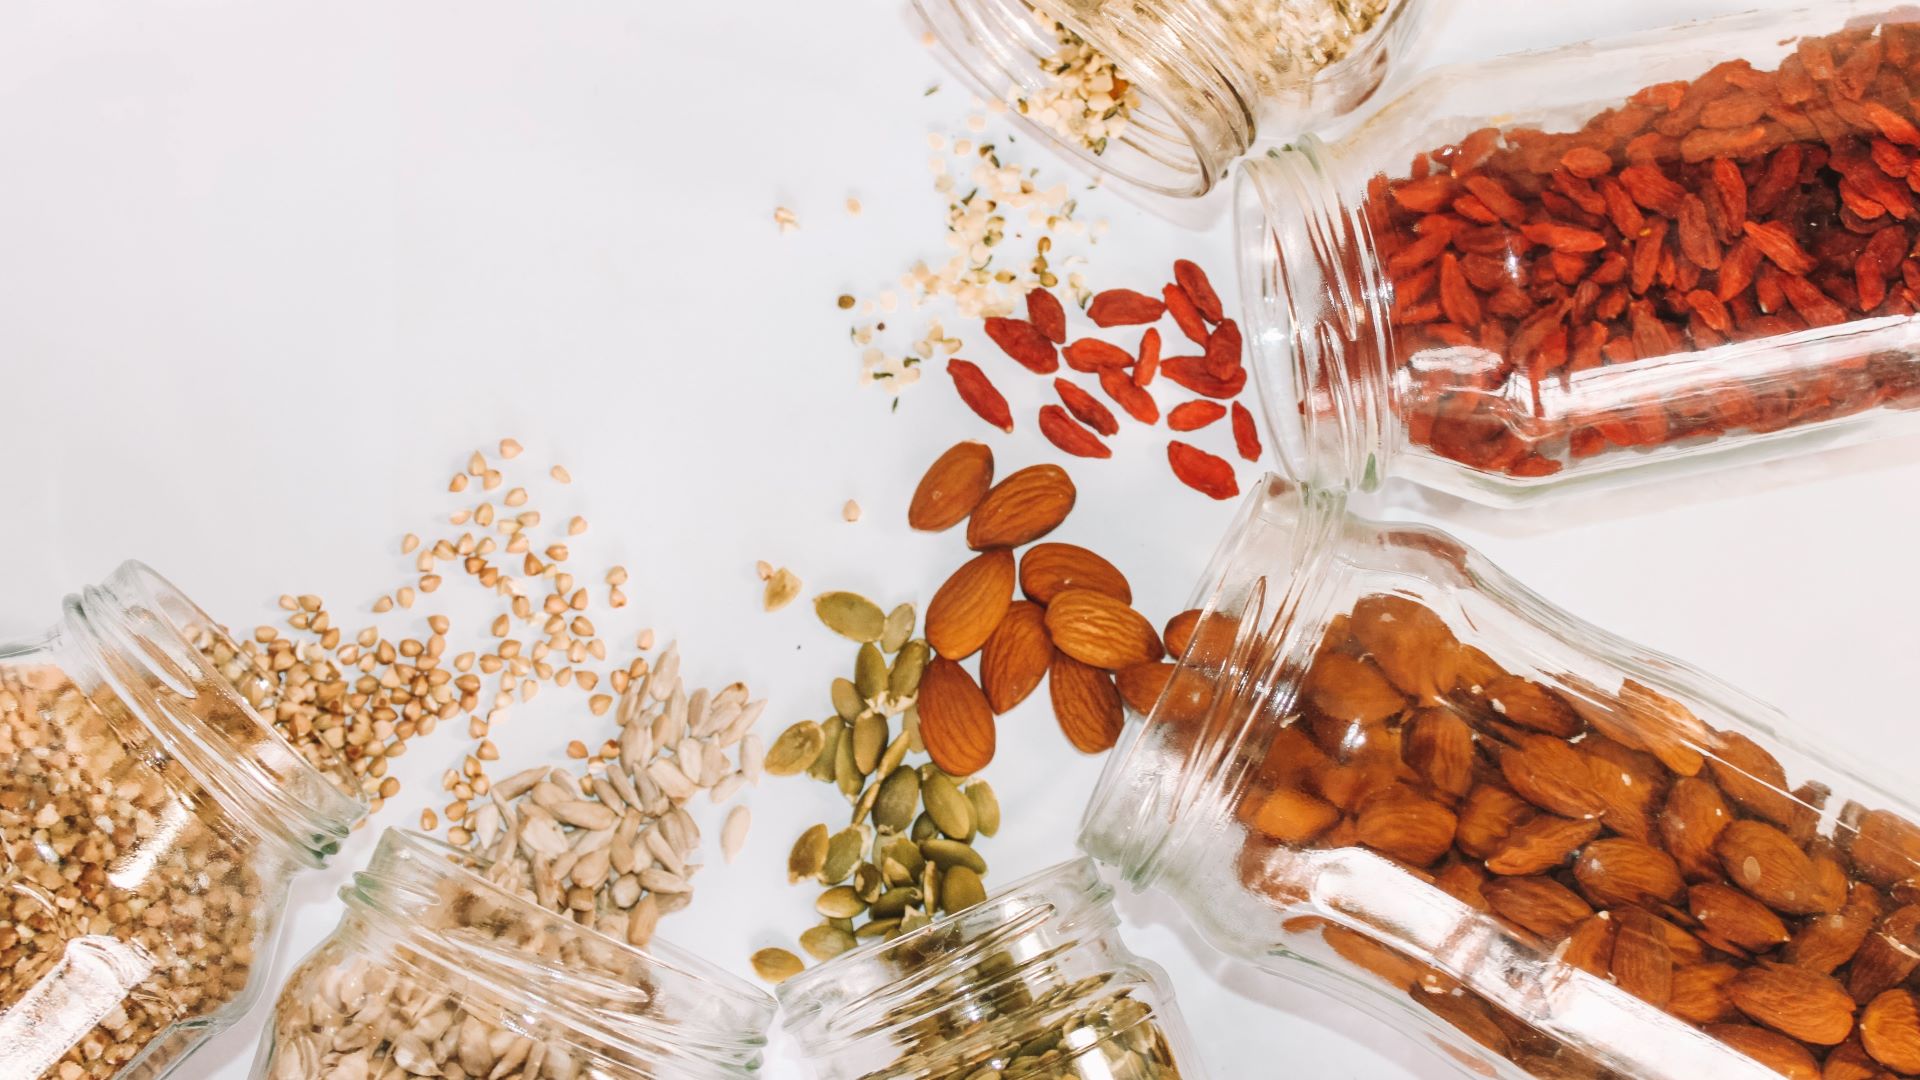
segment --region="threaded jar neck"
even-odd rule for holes
[[[1388,364],[1395,346],[1389,312],[1392,284],[1381,263],[1364,206],[1350,203],[1346,193],[1361,190],[1344,182],[1336,155],[1322,140],[1310,135],[1247,164],[1236,182],[1236,230],[1239,235],[1243,304],[1259,395],[1282,469],[1301,482],[1323,487],[1371,490],[1385,476],[1387,460],[1396,449],[1395,389]]]
[[[1210,5],[1156,0],[1135,0],[1122,4],[1066,0],[916,0],[916,5],[947,54],[985,99],[1003,101],[1034,135],[1047,140],[1092,171],[1164,196],[1195,197],[1208,192],[1255,140],[1253,76],[1237,64]],[[1027,117],[1022,107],[1057,90],[1046,66],[1062,46],[1051,24],[1057,23],[1115,63],[1118,72],[1138,91],[1141,101],[1117,136],[1098,145]]]
[[[226,634],[215,620],[149,566],[129,560],[102,584],[88,587],[63,601],[63,623],[57,635],[70,656],[75,677],[110,690],[150,733],[164,753],[231,814],[234,821],[297,863],[317,867],[335,852],[367,810],[364,802],[337,789],[272,728],[210,664],[193,643],[198,636]]]

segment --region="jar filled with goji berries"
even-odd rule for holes
[[[1166,889],[1224,951],[1339,995],[1431,1045],[1464,1073],[1486,1077],[1622,1077],[1651,1080],[1914,1075],[1920,1059],[1920,809],[1784,734],[1791,726],[1770,708],[1684,665],[1614,637],[1554,607],[1442,532],[1349,517],[1343,499],[1268,478],[1215,558],[1195,611],[1176,622],[1182,657],[1149,717],[1131,719],[1083,823],[1082,846],[1138,885]]]
[[[518,878],[480,857],[414,832],[387,830],[366,867],[340,892],[347,909],[335,931],[299,964],[283,988],[254,1065],[255,1080],[368,1077],[518,1078],[522,1080],[732,1080],[756,1073],[776,1005],[769,995],[658,939],[640,949],[553,911],[501,883]]]
[[[322,865],[366,811],[363,802],[337,790],[244,702],[197,645],[215,640],[234,647],[214,620],[148,567],[128,562],[103,583],[66,598],[60,623],[37,641],[0,646],[0,959],[0,1075],[12,1080],[160,1078],[251,1006],[268,971],[289,883],[297,872]]]
[[[1111,892],[1090,860],[1081,858],[1035,875],[957,913],[912,931],[835,958],[780,984],[783,1022],[820,1080],[1193,1080],[1203,1072],[1161,969],[1133,954],[1119,937]]]
[[[1351,112],[1369,97],[1417,45],[1433,0],[915,0],[937,39],[985,99],[1005,104],[1027,127],[1095,171],[1160,194],[1194,197],[1206,193],[1259,138],[1287,138]]]
[[[1920,409],[1920,258],[1920,126],[1909,82],[1920,77],[1920,11],[1846,2],[1697,23],[1639,36],[1507,57],[1428,73],[1351,136],[1331,146],[1309,136],[1248,166],[1238,192],[1248,330],[1275,440],[1295,476],[1365,488],[1393,475],[1480,501],[1505,505],[1591,481],[1804,452],[1912,427]]]

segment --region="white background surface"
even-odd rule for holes
[[[0,8],[0,540],[0,633],[24,635],[52,621],[61,594],[140,556],[237,627],[272,617],[279,592],[320,592],[351,627],[372,597],[407,579],[396,538],[444,519],[446,478],[470,450],[511,432],[529,445],[529,472],[563,459],[578,479],[547,513],[586,512],[595,525],[577,560],[633,568],[631,618],[602,619],[613,641],[646,624],[682,641],[690,678],[714,685],[742,677],[773,700],[764,731],[827,712],[826,681],[850,667],[853,650],[822,632],[803,603],[772,617],[758,612],[754,559],[792,565],[809,585],[924,602],[962,550],[958,538],[909,535],[902,511],[920,468],[956,437],[990,437],[1004,469],[1055,456],[1031,428],[1045,381],[1010,382],[1023,431],[1004,439],[964,413],[942,378],[915,389],[891,415],[885,395],[860,387],[835,294],[883,287],[915,259],[941,257],[942,205],[928,185],[925,134],[960,131],[968,96],[919,44],[907,12],[891,3],[327,3],[47,1]],[[1514,516],[1435,505],[1414,491],[1388,491],[1379,512],[1445,520],[1520,578],[1582,616],[1700,665],[1777,703],[1843,750],[1913,776],[1914,551],[1920,448],[1910,441]],[[1303,989],[1234,971],[1184,928],[1166,903],[1127,899],[1132,945],[1166,966],[1215,1076],[1390,1077],[1443,1075],[1426,1053]],[[1074,466],[1082,501],[1060,538],[1092,541],[1132,576],[1140,606],[1157,619],[1177,608],[1230,513],[1172,485],[1157,438],[1132,430],[1112,462]],[[810,924],[810,896],[783,883],[784,850],[801,827],[845,809],[820,785],[777,781],[751,795],[756,832],[739,863],[705,870],[695,906],[662,933],[731,967]],[[993,778],[1012,828],[987,850],[999,883],[1063,857],[1098,763],[1071,755],[1036,700],[1004,722]],[[1471,0],[1438,31],[1434,58],[1464,58],[1751,5],[1690,0],[1596,4]],[[1171,257],[1190,254],[1230,279],[1226,236],[1188,234],[1092,192],[1083,215],[1113,220],[1090,273],[1094,287],[1162,282]],[[332,927],[337,886],[370,849],[369,829],[327,870],[299,882],[274,980]],[[515,764],[611,730],[580,709],[525,710],[497,731]],[[380,823],[410,824],[467,744],[456,724],[403,759],[409,787]],[[185,1066],[184,1077],[245,1077],[266,1004]],[[794,207],[804,228],[782,237],[770,221],[775,204]],[[868,510],[859,525],[838,519],[849,496]],[[801,1075],[777,1044],[769,1072]],[[1037,165],[1044,155],[1023,140],[1012,157]]]

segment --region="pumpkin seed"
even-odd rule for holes
[[[900,920],[898,927],[898,933],[905,934],[929,925],[932,921],[930,915],[923,911],[917,909],[909,912]]]
[[[902,729],[909,739],[909,748],[911,753],[920,754],[926,752],[925,746],[920,734],[920,726],[917,706],[909,706],[902,718]]]
[[[858,768],[854,754],[853,739],[844,733],[837,743],[835,750],[835,780],[842,793],[850,800],[856,798],[862,790],[864,776]]]
[[[874,901],[870,907],[870,914],[875,918],[890,918],[903,914],[909,905],[918,903],[922,894],[920,889],[910,886],[903,886],[887,890]]]
[[[855,872],[853,885],[856,895],[869,904],[874,903],[887,889],[887,884],[881,871],[870,863],[862,863]]]
[[[906,837],[896,837],[886,846],[885,857],[888,861],[896,862],[903,867],[909,880],[918,875],[925,860],[917,844]]]
[[[908,835],[917,843],[936,837],[939,831],[930,816],[923,812],[915,818]]]
[[[876,767],[876,773],[883,778],[891,775],[893,771],[899,767],[909,749],[907,736],[903,733],[896,736],[883,753]]]
[[[835,767],[837,760],[837,748],[847,729],[847,724],[836,715],[821,723],[823,742],[821,751],[807,771],[809,776],[822,781],[831,782],[835,780]]]
[[[851,932],[824,923],[810,928],[800,935],[800,943],[803,949],[817,961],[826,961],[854,948],[857,943]]]
[[[929,862],[922,867],[920,887],[925,901],[925,910],[936,910],[941,887],[942,876],[936,864]]]
[[[901,833],[910,827],[920,797],[921,783],[919,775],[915,770],[901,768],[889,773],[880,784],[880,792],[873,808],[873,823],[878,829]]]
[[[901,923],[901,918],[888,918],[886,919],[875,919],[864,924],[854,931],[855,937],[863,940],[887,936],[897,930]]]
[[[875,642],[881,638],[885,624],[885,615],[878,606],[863,596],[845,590],[819,594],[814,601],[816,614],[822,623],[835,632],[858,642]]]
[[[921,796],[927,812],[940,832],[951,839],[969,843],[975,834],[972,804],[948,775],[935,766],[929,765],[921,770]]]
[[[881,638],[881,647],[888,654],[898,653],[911,636],[916,624],[916,612],[912,603],[902,603],[894,608],[886,617]]]
[[[971,847],[966,843],[939,837],[933,837],[920,842],[920,849],[926,858],[943,869],[959,866],[969,867],[977,874],[984,875],[987,871],[985,860]]]
[[[911,883],[915,876],[899,862],[890,857],[885,858],[881,866],[883,876],[890,885],[901,885]]]
[[[827,827],[823,824],[817,824],[804,832],[796,841],[790,853],[788,865],[789,884],[794,884],[804,879],[817,877],[821,872],[828,854],[829,838]]]
[[[858,825],[867,818],[876,802],[881,787],[878,782],[868,784],[854,804],[853,810],[850,816],[850,824]]]
[[[852,747],[855,764],[863,776],[872,773],[879,763],[881,754],[886,745],[890,727],[885,718],[873,713],[866,713],[854,722]]]
[[[854,927],[853,920],[849,918],[831,918],[826,920],[826,924],[849,934],[853,932]]]
[[[888,683],[888,670],[886,661],[877,646],[866,642],[857,652],[853,682],[860,696],[869,707],[873,707],[886,691]]]
[[[979,834],[989,837],[995,836],[999,827],[1001,814],[995,791],[983,780],[973,780],[962,789],[972,805],[975,827]]]
[[[907,643],[898,653],[888,677],[888,690],[897,701],[904,701],[912,698],[916,695],[923,674],[930,657],[930,651],[926,641],[917,639]]]
[[[831,885],[844,881],[861,861],[861,854],[867,843],[867,836],[862,826],[855,825],[841,831],[831,837],[818,879],[821,883]]]
[[[777,984],[804,971],[804,964],[793,952],[780,948],[765,948],[754,953],[751,958],[752,966],[759,977],[767,982]]]
[[[847,885],[838,885],[824,891],[816,901],[816,910],[822,915],[830,918],[839,917],[852,918],[862,913],[868,907],[860,898],[852,887]]]
[[[956,913],[984,901],[986,897],[985,886],[977,872],[965,865],[956,865],[947,870],[942,879],[941,910],[949,914]]]
[[[836,713],[841,719],[850,723],[858,717],[866,708],[853,681],[843,678],[835,678],[831,685],[831,700]]]
[[[820,724],[810,721],[799,721],[785,730],[768,750],[764,760],[764,768],[767,773],[777,776],[795,775],[809,768],[818,757],[824,745],[824,735]]]

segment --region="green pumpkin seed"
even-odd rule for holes
[[[914,874],[898,861],[889,857],[883,860],[881,867],[883,876],[889,885],[903,885],[912,883],[914,879]]]
[[[839,718],[850,723],[864,711],[865,705],[858,690],[852,681],[844,678],[834,678],[830,691],[833,706]]]
[[[919,718],[916,706],[910,706],[903,715],[902,724],[902,729],[908,738],[910,752],[917,754],[925,753],[925,746],[920,734]]]
[[[851,933],[829,924],[821,924],[810,928],[800,935],[800,943],[803,949],[818,962],[829,960],[856,947],[856,940]]]
[[[899,767],[908,751],[908,740],[904,733],[896,736],[882,754],[875,770],[880,777],[886,777]]]
[[[878,829],[901,833],[910,827],[920,795],[921,782],[918,773],[911,769],[895,769],[879,784],[880,792],[873,808],[873,823]]]
[[[827,827],[823,824],[817,824],[804,832],[796,841],[790,853],[788,864],[789,884],[795,884],[802,880],[816,877],[822,870],[828,853],[829,837]]]
[[[824,733],[820,724],[810,721],[801,721],[792,725],[779,735],[765,755],[764,768],[768,774],[778,776],[795,775],[809,768],[818,757],[824,745]]]
[[[887,846],[885,852],[886,860],[897,863],[905,869],[909,882],[920,873],[925,860],[916,843],[905,837],[896,837]]]
[[[863,827],[855,825],[843,830],[831,837],[818,879],[821,883],[831,885],[844,881],[862,861],[861,856],[869,838]]]
[[[888,918],[902,915],[909,905],[917,903],[921,896],[921,889],[909,886],[891,888],[876,899],[870,907],[870,915],[875,918]]]
[[[885,659],[876,645],[868,643],[861,646],[857,653],[853,683],[864,703],[871,708],[887,689],[888,669]]]
[[[1000,823],[1000,807],[993,789],[983,780],[973,780],[965,786],[964,793],[972,805],[975,828],[981,835],[992,837],[997,833]]]
[[[917,623],[916,610],[912,603],[902,603],[890,611],[886,618],[881,639],[881,645],[884,651],[889,654],[897,653],[910,638]]]
[[[877,605],[859,594],[843,591],[821,593],[814,601],[816,613],[821,622],[837,633],[858,642],[873,642],[879,640],[884,630],[885,615]]]
[[[870,863],[863,863],[855,870],[853,886],[856,894],[865,902],[872,904],[886,891],[887,884],[881,871]]]
[[[920,842],[920,848],[924,856],[944,870],[958,865],[972,869],[976,874],[984,875],[987,871],[986,862],[971,846],[961,842],[939,837],[933,837]]]
[[[908,933],[931,924],[931,917],[924,911],[917,909],[912,909],[899,921],[898,932],[902,934]]]
[[[804,963],[790,951],[780,948],[766,948],[755,952],[751,958],[751,963],[757,976],[769,983],[777,984],[804,971]]]
[[[864,924],[854,931],[856,938],[865,939],[884,937],[896,931],[902,921],[898,918],[889,918],[885,919],[875,919]]]
[[[872,773],[876,768],[886,744],[889,730],[886,718],[873,713],[867,713],[854,722],[852,747],[856,765],[863,775]]]
[[[942,875],[938,867],[933,862],[928,862],[922,867],[920,886],[927,911],[937,910],[942,884]]]
[[[853,888],[847,885],[838,885],[824,891],[816,901],[816,909],[821,915],[831,918],[841,917],[850,918],[859,915],[868,906],[859,897]]]
[[[916,639],[907,643],[898,653],[888,677],[888,690],[896,700],[904,701],[916,695],[923,674],[930,657],[930,652],[926,641]]]
[[[923,812],[915,818],[910,830],[909,835],[916,843],[924,841],[938,836],[939,830],[929,815]]]
[[[831,918],[826,920],[826,924],[849,934],[853,933],[854,925],[852,918]]]
[[[956,865],[947,870],[942,880],[941,909],[948,914],[956,913],[984,901],[986,897],[985,887],[978,873],[965,865]]]
[[[850,816],[850,824],[859,825],[867,818],[876,802],[880,789],[880,784],[876,782],[868,784],[859,797],[855,800],[853,810]]]
[[[843,794],[851,801],[861,793],[865,776],[859,769],[854,755],[853,738],[844,734],[837,742],[835,749],[835,782]]]
[[[921,769],[921,796],[927,812],[940,832],[951,839],[967,842],[972,840],[975,828],[972,804],[950,777],[937,767],[929,765]]]

